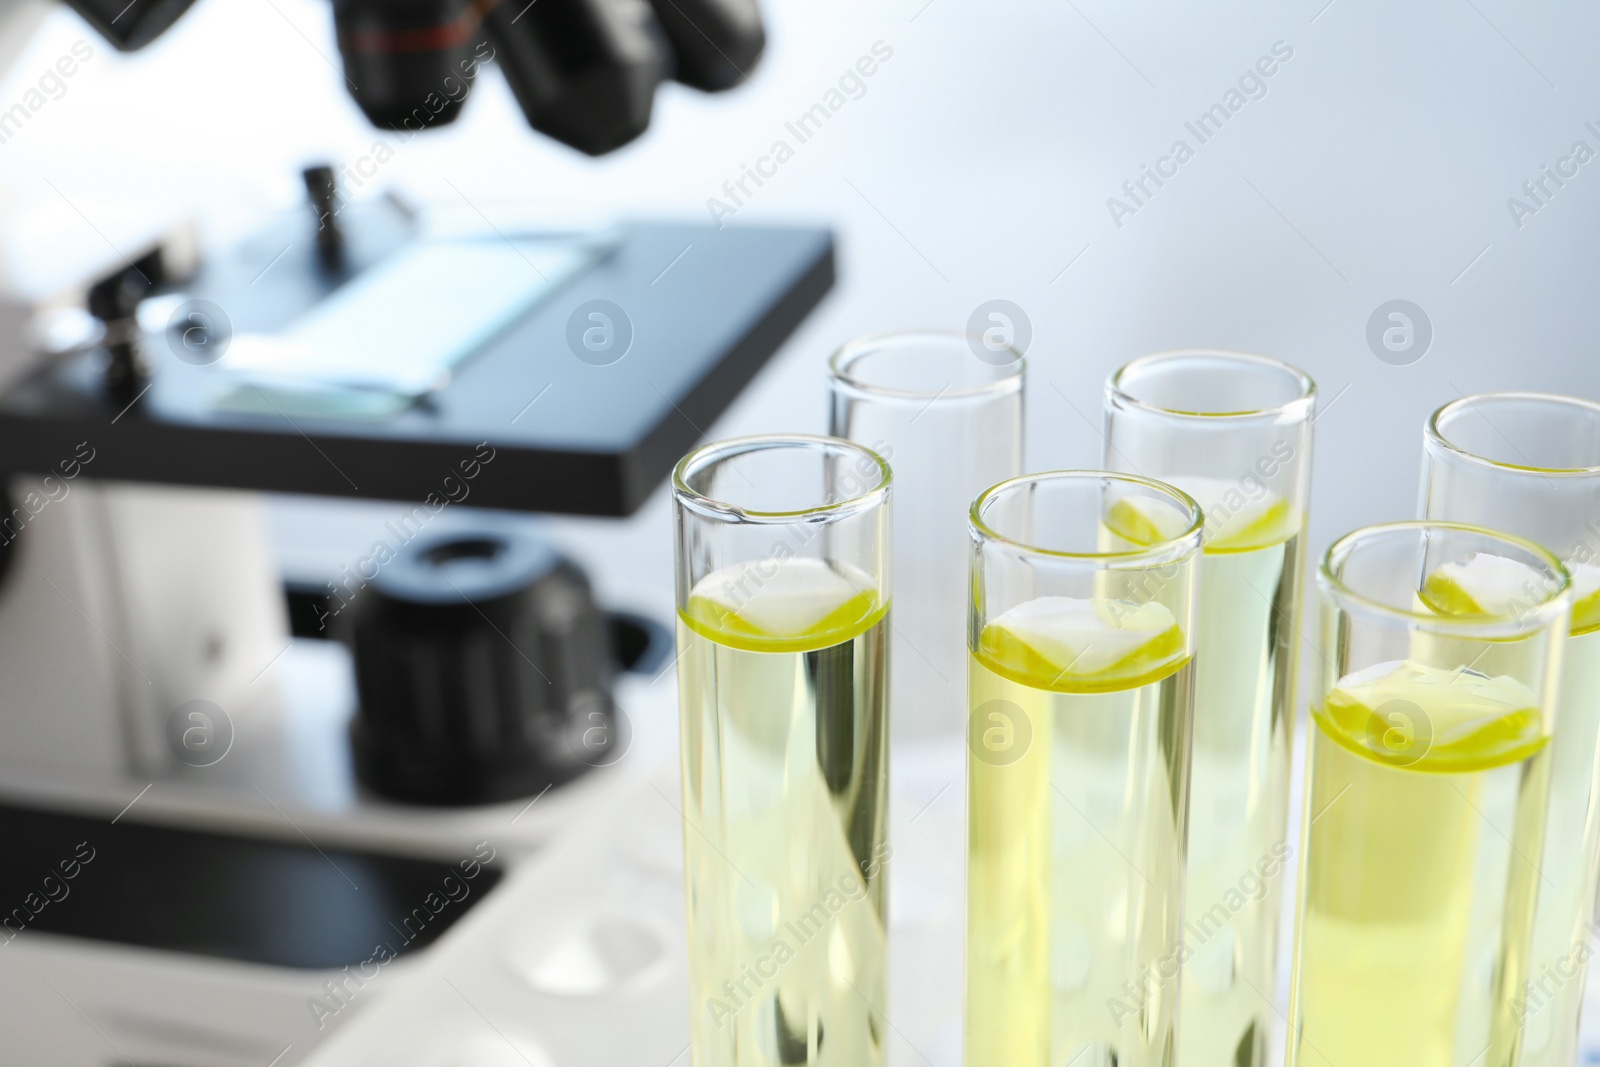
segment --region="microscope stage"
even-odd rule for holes
[[[419,503],[448,496],[447,480],[472,462],[474,505],[508,510],[622,516],[635,510],[826,293],[834,280],[832,236],[826,229],[633,223],[619,226],[603,252],[486,338],[441,387],[387,418],[338,418],[293,411],[269,400],[255,413],[218,405],[221,366],[187,363],[169,334],[144,339],[151,374],[147,390],[131,403],[110,397],[102,381],[103,351],[82,351],[38,370],[0,394],[0,476],[52,473],[86,441],[95,451],[95,478]],[[281,240],[259,239],[261,264],[224,257],[183,288],[183,295],[224,309],[234,335],[292,321],[361,273],[320,270],[303,224]],[[405,247],[404,223],[372,214],[345,224],[349,254],[364,270]],[[610,302],[605,328],[632,336],[607,353],[581,352],[595,301]],[[440,290],[414,285],[394,313],[413,315]],[[512,238],[489,233],[485,245],[503,252]],[[444,299],[435,314],[462,313],[458,303]],[[370,299],[358,313],[374,319]]]

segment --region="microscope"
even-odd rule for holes
[[[605,154],[633,140],[648,127],[657,84],[669,78],[703,91],[722,91],[744,81],[764,48],[764,33],[756,0],[540,0],[333,0],[333,15],[347,86],[368,119],[382,129],[411,129],[448,124],[458,115],[480,64],[491,58],[500,64],[529,123],[540,132],[590,155]],[[73,8],[119,51],[142,49],[166,31],[191,5],[194,0],[68,0]]]
[[[625,517],[635,511],[831,287],[833,237],[823,227],[710,227],[628,219],[602,230],[462,228],[392,197],[348,198],[332,166],[305,170],[306,210],[271,222],[239,248],[206,248],[183,226],[90,254],[68,281],[9,278],[0,290],[0,989],[0,1063],[231,1065],[300,1063],[372,981],[407,970],[487,897],[517,860],[549,847],[574,815],[603,799],[628,735],[612,691],[629,670],[661,666],[670,637],[660,621],[606,610],[578,564],[503,516],[510,513]],[[756,0],[332,0],[334,27],[349,93],[375,127],[415,134],[453,122],[483,73],[498,67],[533,129],[589,156],[613,152],[648,128],[655,89],[668,78],[713,93],[744,82],[765,45]],[[386,502],[394,512],[368,553],[327,574],[279,574],[265,522],[264,493]],[[151,46],[193,0],[68,0],[73,10],[119,51]],[[0,12],[0,68],[11,61],[50,5],[18,0]]]

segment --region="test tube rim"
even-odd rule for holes
[[[1317,585],[1341,610],[1418,626],[1428,631],[1462,637],[1495,638],[1525,636],[1546,626],[1551,619],[1571,612],[1571,575],[1558,557],[1533,540],[1504,531],[1478,525],[1437,520],[1419,519],[1370,524],[1351,531],[1331,543],[1317,567]],[[1358,539],[1406,530],[1437,530],[1478,535],[1522,550],[1544,562],[1554,573],[1558,583],[1551,595],[1525,612],[1499,615],[1453,616],[1410,610],[1386,603],[1351,587],[1334,569],[1336,558],[1342,562]]]
[[[1187,493],[1171,484],[1137,474],[1093,469],[1064,469],[1023,474],[1000,482],[986,489],[975,498],[969,510],[969,530],[976,537],[1003,545],[1029,555],[1054,559],[1125,564],[1144,563],[1156,564],[1182,561],[1200,550],[1204,525],[1204,514],[1199,504]],[[1152,545],[1130,550],[1082,552],[1042,548],[999,533],[982,516],[984,504],[1001,493],[1023,484],[1054,480],[1086,480],[1091,478],[1137,484],[1165,494],[1190,510],[1191,522],[1180,534]]]
[[[873,449],[847,439],[817,434],[789,433],[770,433],[735,437],[708,443],[690,451],[675,466],[672,477],[673,496],[679,505],[705,518],[732,523],[790,525],[799,522],[835,521],[872,510],[888,501],[891,495],[893,474],[890,464]],[[707,496],[689,486],[687,479],[700,460],[720,453],[720,458],[772,448],[828,448],[857,453],[873,462],[881,478],[871,489],[843,500],[795,510],[770,511],[748,508]]]
[[[1137,357],[1121,365],[1106,378],[1105,388],[1108,401],[1118,406],[1132,408],[1151,414],[1181,420],[1201,422],[1298,420],[1307,414],[1306,409],[1314,406],[1317,395],[1316,381],[1304,370],[1277,357],[1228,349],[1198,347],[1165,350]],[[1206,358],[1245,363],[1282,372],[1298,383],[1299,390],[1296,396],[1279,404],[1237,411],[1219,412],[1203,412],[1179,409],[1152,403],[1133,394],[1124,386],[1128,376],[1153,364],[1195,358]]]
[[[870,383],[850,374],[849,367],[857,360],[882,348],[886,343],[922,338],[942,342],[961,341],[970,345],[974,340],[971,335],[961,331],[930,328],[915,328],[906,330],[874,332],[856,337],[840,346],[828,359],[828,377],[830,389],[862,397],[925,402],[967,400],[1005,395],[1020,390],[1025,379],[1026,360],[1023,354],[1008,346],[1016,354],[1014,360],[989,365],[1012,372],[978,385],[959,389],[919,390],[895,389]]]
[[[1440,406],[1429,416],[1424,429],[1425,447],[1438,450],[1453,458],[1475,466],[1507,474],[1534,475],[1561,478],[1580,478],[1600,475],[1600,465],[1550,468],[1509,463],[1491,459],[1458,445],[1445,435],[1439,424],[1446,413],[1464,406],[1471,407],[1484,402],[1515,401],[1551,404],[1555,406],[1579,409],[1600,417],[1600,403],[1573,396],[1533,391],[1498,391],[1461,396]]]

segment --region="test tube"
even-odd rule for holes
[[[739,438],[705,446],[683,457],[674,473],[678,666],[691,1008],[691,1062],[697,1067],[880,1065],[884,1056],[886,802],[887,798],[886,671],[890,569],[890,468],[877,454],[847,441],[795,435]]]
[[[1024,360],[1013,349],[956,332],[918,331],[862,337],[843,346],[829,361],[830,432],[877,450],[894,467],[896,488],[894,549],[896,621],[892,641],[892,730],[897,741],[959,737],[966,718],[961,665],[965,657],[964,607],[967,542],[966,515],[970,503],[983,489],[1022,473]]]
[[[1273,1021],[1281,907],[1292,848],[1286,828],[1306,522],[1315,386],[1305,373],[1275,358],[1197,349],[1135,359],[1112,375],[1105,389],[1105,466],[1135,472],[1179,486],[1199,503],[1206,519],[1198,619],[1185,937],[1179,1064],[1263,1067]]]
[[[1286,1067],[1513,1067],[1519,1038],[1516,1000],[1526,978],[1549,781],[1551,720],[1570,608],[1569,577],[1557,558],[1531,541],[1478,527],[1429,521],[1397,523],[1360,529],[1333,544],[1319,568],[1320,650],[1312,701]]]
[[[969,604],[968,909],[965,1059],[966,1067],[1165,1067],[1173,1062],[1178,991],[1191,723],[1196,579],[1201,540],[1201,509],[1183,492],[1142,477],[1097,471],[1071,471],[1023,476],[988,489],[971,506],[971,590]]]
[[[1464,397],[1437,410],[1426,425],[1419,509],[1422,517],[1472,523],[1509,531],[1535,540],[1563,559],[1572,578],[1574,609],[1556,708],[1546,842],[1530,966],[1522,996],[1523,1067],[1567,1067],[1576,1062],[1586,966],[1594,936],[1597,864],[1600,860],[1600,780],[1596,774],[1600,735],[1600,472],[1600,405],[1568,397],[1520,393]]]

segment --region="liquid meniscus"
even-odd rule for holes
[[[1295,628],[1301,587],[1303,514],[1286,498],[1257,484],[1250,493],[1237,481],[1173,475],[1168,479],[1200,503],[1206,516],[1203,564],[1196,630],[1195,689],[1182,984],[1182,1010],[1177,1061],[1181,1065],[1264,1066],[1276,1011],[1269,998],[1275,988],[1284,873],[1294,862],[1286,831],[1295,688]],[[1129,544],[1148,545],[1181,533],[1184,516],[1155,498],[1127,498],[1111,508],[1107,525]]]
[[[1179,927],[1181,922],[1192,669],[1188,642],[1170,611],[1158,602],[1138,604],[1111,598],[1041,597],[1008,610],[983,628],[970,661],[968,914],[965,1061],[968,1067],[1053,1067],[1060,1064],[1151,1067],[1172,1063],[1176,1019]]]
[[[840,564],[792,558],[728,568],[708,575],[693,589],[678,617],[681,737],[691,1000],[691,1056],[694,1067],[875,1067],[884,1061],[886,804],[887,796],[886,663],[887,604],[871,578]]]
[[[1512,1067],[1519,1039],[1511,995],[1521,983],[1538,884],[1548,767],[1547,723],[1534,693],[1512,677],[1406,660],[1375,665],[1344,677],[1312,710],[1306,863],[1302,878],[1296,971],[1290,1009],[1289,1067]]]

